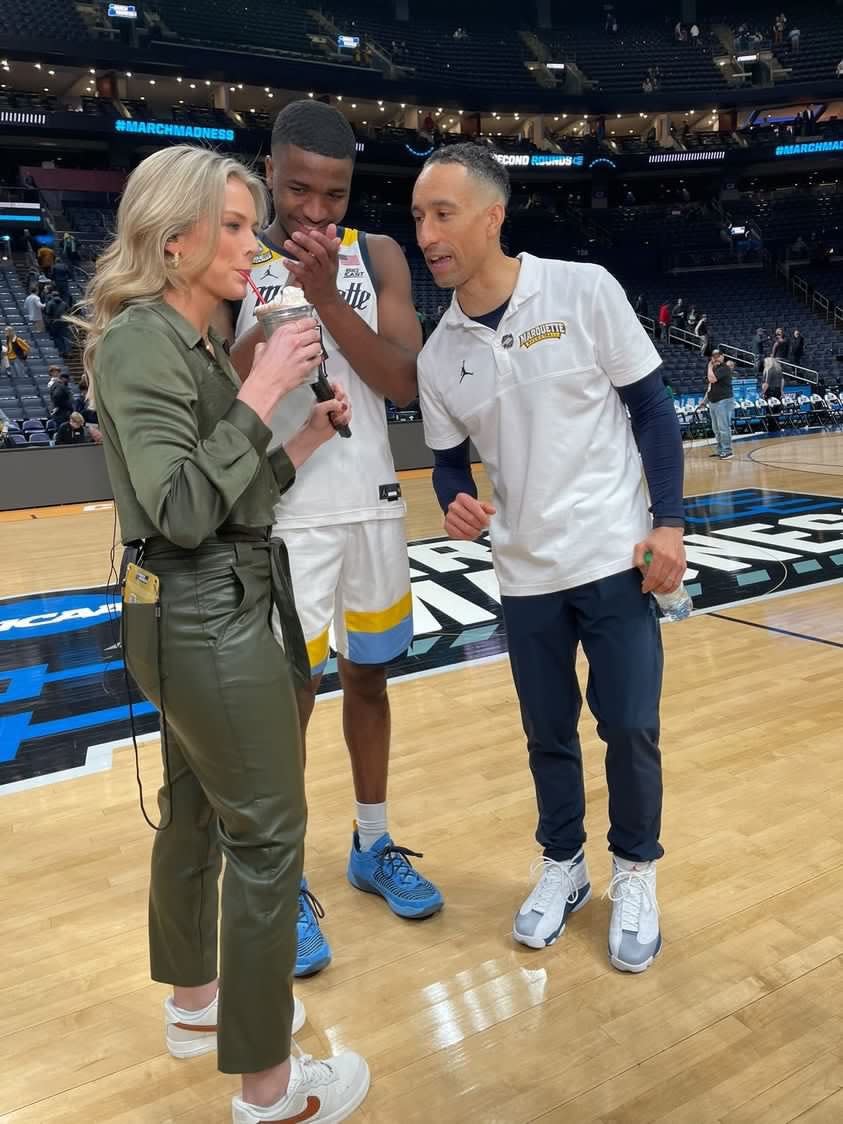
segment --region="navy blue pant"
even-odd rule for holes
[[[539,817],[536,837],[547,857],[559,862],[573,857],[585,841],[585,798],[581,748],[577,730],[582,704],[575,666],[578,643],[582,644],[589,666],[587,701],[607,748],[605,762],[609,799],[609,849],[620,857],[634,861],[659,859],[664,852],[659,842],[663,785],[659,747],[659,709],[663,664],[660,627],[652,597],[641,592],[641,573],[631,570],[565,591],[537,596],[501,598],[511,664],[528,744],[530,766],[535,784]]]

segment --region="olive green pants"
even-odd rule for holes
[[[204,985],[220,976],[218,1063],[223,1073],[257,1072],[284,1061],[290,1054],[297,911],[306,816],[301,738],[290,664],[272,631],[273,569],[267,543],[210,541],[191,552],[154,539],[146,547],[142,566],[160,577],[161,607],[123,603],[123,632],[126,664],[144,695],[162,712],[162,751],[166,734],[171,786],[164,784],[158,796],[163,823],[172,815],[171,825],[156,834],[152,856],[149,919],[151,974],[156,981],[187,987]],[[218,885],[222,856],[226,859],[221,892],[220,950],[217,954]]]

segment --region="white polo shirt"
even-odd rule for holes
[[[519,278],[507,309],[496,331],[464,316],[456,296],[418,358],[418,376],[426,442],[433,449],[448,449],[471,437],[491,480],[497,514],[491,520],[490,537],[501,592],[507,596],[537,595],[572,588],[631,568],[634,546],[648,534],[651,524],[641,464],[627,412],[615,388],[639,381],[662,362],[617,281],[601,266],[544,259],[521,253]]]

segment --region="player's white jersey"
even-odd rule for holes
[[[296,482],[276,505],[276,525],[279,529],[308,527],[398,517],[405,513],[404,501],[394,498],[397,490],[383,398],[367,386],[346,361],[330,334],[323,328],[328,378],[340,382],[352,403],[351,439],[335,437],[320,448],[298,469]],[[338,289],[345,301],[376,332],[378,327],[377,291],[369,260],[365,234],[348,227],[337,231],[342,240],[339,250]],[[310,387],[306,385],[282,397],[270,422],[273,433],[271,448],[286,443],[308,418],[315,400]],[[262,237],[250,275],[265,301],[274,299],[289,279],[283,252]],[[241,307],[234,334],[238,337],[255,323],[254,312],[257,300],[250,288]]]

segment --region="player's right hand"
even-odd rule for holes
[[[496,514],[496,510],[492,505],[478,500],[466,493],[459,493],[449,506],[444,523],[444,528],[450,539],[466,541],[474,541],[489,527],[490,517]]]
[[[317,323],[313,318],[304,318],[281,327],[274,332],[268,342],[256,345],[254,359],[249,378],[261,382],[279,399],[297,387],[314,380],[314,371],[318,367],[322,354],[322,345]]]

